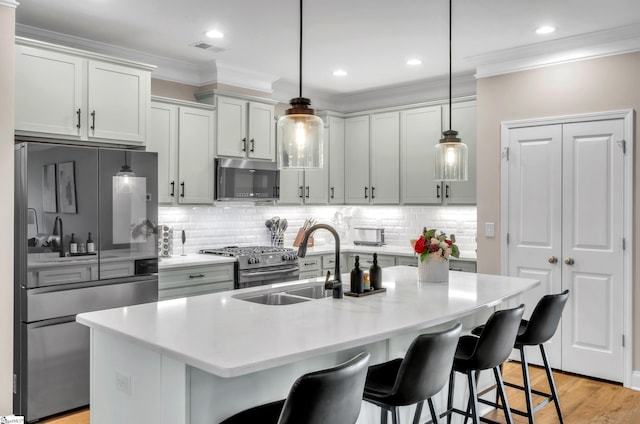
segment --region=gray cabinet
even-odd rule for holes
[[[234,285],[234,263],[195,265],[187,267],[160,269],[158,277],[159,300],[213,293],[223,291],[232,290]]]

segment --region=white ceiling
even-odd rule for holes
[[[82,45],[87,40],[123,50],[128,57],[144,52],[146,61],[160,66],[156,76],[196,85],[214,82],[206,70],[217,69],[218,74],[250,75],[284,91],[280,96],[296,96],[298,79],[298,0],[22,0],[16,10],[17,34]],[[304,9],[303,96],[310,93],[344,96],[446,76],[448,71],[448,0],[305,0]],[[506,51],[500,58],[528,51],[522,47],[542,43],[536,54],[552,50],[578,36],[625,26],[640,27],[640,0],[453,0],[453,69],[455,74],[475,72],[477,64],[495,59],[495,52]],[[226,33],[223,40],[208,40],[204,33],[214,27]],[[557,26],[557,32],[544,36],[537,35],[534,30],[543,24]],[[203,41],[220,48],[218,52],[196,49],[192,44]],[[197,78],[168,71],[170,67],[199,71]],[[409,68],[405,63],[411,56],[423,59],[423,65]],[[349,76],[338,78],[331,74],[337,68],[345,69]]]

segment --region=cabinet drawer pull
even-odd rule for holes
[[[371,198],[374,199],[375,197],[374,190],[375,192],[375,187],[371,187]]]
[[[95,118],[96,114],[95,110],[91,112],[92,122],[92,123],[91,127],[90,127],[92,131],[95,130]]]
[[[332,198],[333,200],[334,196],[334,187],[331,187],[331,193],[330,198]]]
[[[185,196],[185,183],[183,182],[180,184],[181,188],[181,192],[180,197],[184,198]]]
[[[246,137],[242,139],[242,152],[246,152]]]
[[[308,199],[310,197],[309,192],[309,186],[306,186],[306,198]]]
[[[306,262],[305,261],[304,266],[313,266],[317,264],[314,262]]]
[[[255,143],[253,137],[250,141],[251,145],[250,152],[254,152],[254,145]]]
[[[192,279],[198,278],[202,278],[206,275],[202,274],[198,274],[194,275],[189,275],[189,278]]]
[[[303,199],[302,198],[304,197],[303,190],[303,186],[299,186],[299,198]]]
[[[173,197],[175,196],[175,181],[173,181],[170,183],[171,187],[171,191],[170,196]]]
[[[81,109],[79,108],[76,113],[77,113],[77,126],[76,124],[77,129],[80,129],[81,127]]]
[[[439,184],[437,184],[437,198],[439,199],[441,198],[440,191],[441,188]]]
[[[368,187],[365,186],[364,189],[364,198],[367,199],[368,197]]]
[[[445,198],[449,199],[447,198],[451,197],[449,195],[449,191],[450,187],[449,184],[446,184],[445,187]]]

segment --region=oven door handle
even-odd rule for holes
[[[249,272],[251,273],[244,272],[241,272],[241,276],[243,277],[266,276],[287,273],[299,271],[299,267],[292,267],[291,268],[277,269],[279,270],[270,271]]]

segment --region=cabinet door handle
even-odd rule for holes
[[[280,187],[278,186],[276,186],[276,196],[279,198]]]
[[[568,265],[574,265],[575,262],[574,259],[569,257],[565,259],[564,263]]]
[[[306,197],[308,200],[309,196],[309,186],[306,186]]]
[[[334,187],[331,187],[330,190],[331,191],[330,198],[332,198],[333,200],[334,196]]]
[[[246,137],[242,139],[242,152],[246,152]]]
[[[250,152],[254,152],[254,145],[255,143],[253,137],[250,141],[251,145]]]
[[[299,198],[303,199],[302,198],[304,197],[303,192],[303,186],[299,186]]]
[[[80,129],[81,127],[81,109],[79,108],[76,113],[77,113],[77,126],[76,124],[77,129]]]
[[[552,257],[549,257],[548,261],[550,264],[554,264],[558,262],[558,258],[554,256],[550,256]]]
[[[173,181],[170,183],[171,187],[171,191],[170,196],[173,197],[175,196],[175,181]]]
[[[95,110],[91,112],[92,121],[91,130],[94,131],[95,129],[95,118],[96,114]]]
[[[449,199],[449,190],[450,188],[449,184],[445,184],[445,198]]]
[[[374,199],[375,197],[375,187],[371,187],[371,198]]]
[[[190,280],[191,279],[200,278],[204,278],[205,275],[203,274],[198,274],[194,275],[189,275]]]
[[[364,198],[367,199],[368,197],[368,187],[365,186],[364,189]]]
[[[185,196],[185,183],[183,182],[180,184],[181,188],[181,192],[180,197],[184,198]]]
[[[437,184],[437,198],[439,199],[441,198],[440,189],[441,188],[439,184]]]

